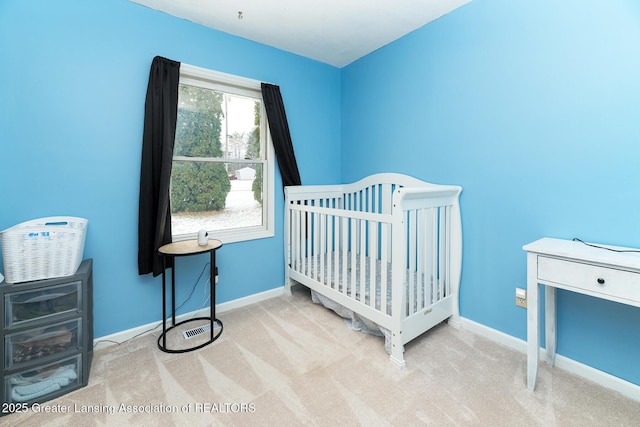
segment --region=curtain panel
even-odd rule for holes
[[[261,88],[271,135],[278,165],[281,173],[283,186],[283,191],[286,186],[302,184],[294,152],[287,119],[282,97],[278,86],[266,83],[262,83]]]
[[[153,273],[154,278],[163,272],[163,259],[158,253],[159,247],[171,241],[171,217],[169,193],[178,104],[178,86],[180,71],[180,63],[157,55],[152,62],[146,96],[143,137],[139,202],[138,245],[138,275]],[[172,266],[172,260],[168,260],[168,266]]]

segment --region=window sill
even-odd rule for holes
[[[265,227],[256,227],[252,228],[247,228],[240,230],[222,230],[208,231],[209,238],[219,240],[225,244],[246,241],[256,240],[266,238],[274,237],[275,233],[271,230],[269,230]],[[191,233],[190,234],[174,235],[171,240],[174,242],[197,239],[197,233]]]

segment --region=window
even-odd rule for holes
[[[262,100],[260,82],[187,65],[181,63],[179,88],[178,109],[170,191],[171,195],[172,229],[174,241],[196,238],[198,231],[205,228],[210,236],[226,243],[274,236],[273,183],[273,151]]]

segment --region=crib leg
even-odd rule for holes
[[[400,333],[392,333],[391,343],[392,345],[390,359],[392,362],[401,367],[405,367],[406,364],[403,355],[404,351],[404,347],[402,341]]]
[[[461,324],[461,319],[459,315],[453,314],[447,321],[448,324],[456,329],[460,329],[462,325]]]
[[[294,285],[293,280],[288,277],[285,278],[284,295],[287,296],[291,296],[292,294],[291,287]]]

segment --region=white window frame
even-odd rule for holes
[[[259,162],[263,164],[262,215],[262,225],[242,227],[237,229],[219,230],[207,230],[210,238],[217,239],[225,243],[229,243],[273,237],[275,235],[274,218],[275,213],[274,206],[274,151],[264,105],[264,100],[261,104],[261,123],[260,127],[261,145],[261,158]],[[186,84],[231,93],[253,97],[257,95],[262,100],[261,82],[255,80],[198,67],[187,64],[181,63],[179,84]],[[191,240],[197,238],[197,231],[188,234],[172,235],[173,241]],[[255,159],[251,163],[257,163]],[[234,161],[239,159],[229,159]]]

